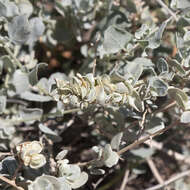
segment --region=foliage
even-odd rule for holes
[[[190,40],[189,36],[190,12],[190,2],[186,0],[158,0],[154,1],[142,0],[90,0],[52,0],[40,1],[18,0],[0,0],[0,47],[1,51],[0,60],[0,172],[0,188],[37,190],[48,189],[54,190],[91,189],[118,189],[118,182],[114,176],[118,173],[123,176],[123,166],[130,171],[130,175],[135,178],[148,172],[147,168],[142,168],[153,156],[156,160],[160,150],[166,152],[164,146],[169,147],[183,157],[188,153],[189,146],[184,137],[189,134],[190,114]],[[170,138],[175,142],[176,135],[180,135],[181,141],[185,142],[182,147],[180,143],[176,149],[168,139],[170,134],[161,134],[169,129],[172,134]],[[185,180],[178,180],[173,184],[176,189],[187,189],[189,185]],[[146,146],[147,140],[154,138],[162,144],[162,148]],[[143,184],[143,189],[152,185],[148,183]],[[103,179],[111,175],[109,182]],[[186,168],[178,165],[180,170]],[[99,184],[98,180],[104,182]]]

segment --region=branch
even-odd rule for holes
[[[147,190],[156,190],[161,189],[166,186],[176,181],[177,180],[186,176],[189,176],[190,174],[190,170],[188,170],[183,172],[179,174],[178,174],[175,176],[166,181],[162,184],[157,185],[150,188],[145,189]]]
[[[173,127],[180,123],[180,122],[179,120],[175,120],[172,124],[167,127],[156,132],[152,134],[146,135],[148,136],[143,137],[139,140],[138,140],[131,144],[125,147],[116,153],[118,153],[120,155],[129,150],[145,142],[150,139],[152,139],[152,138],[161,134]]]
[[[168,7],[162,0],[155,0],[170,14],[175,20],[176,21],[177,21],[177,17],[175,13],[169,8]]]
[[[126,188],[126,187],[128,180],[129,172],[128,168],[125,172],[122,184],[121,185],[120,190],[125,190]]]
[[[14,187],[18,190],[25,190],[23,188],[16,185],[15,182],[16,181],[10,180],[7,178],[1,175],[0,176],[0,180],[1,180]]]
[[[165,149],[163,143],[160,143],[153,140],[151,140],[151,142],[146,141],[145,144],[149,145],[148,146],[156,148],[158,150],[162,151],[168,155],[174,157],[176,160],[181,161],[182,161],[187,164],[190,164],[190,157],[187,157],[182,154],[181,154],[170,149],[169,150]]]
[[[163,184],[164,182],[157,169],[154,163],[151,158],[147,158],[146,160],[154,176],[158,182],[159,184]]]
[[[17,66],[19,67],[22,72],[26,72],[25,71],[22,64],[20,62],[15,56],[12,52],[8,46],[9,45],[4,44],[3,46],[6,51],[14,61]]]

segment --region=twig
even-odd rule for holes
[[[190,174],[190,170],[188,170],[183,172],[179,174],[178,174],[173,177],[172,177],[168,180],[166,181],[162,184],[156,185],[150,188],[144,189],[147,190],[157,190],[162,188],[176,181],[177,180],[186,176],[189,176]]]
[[[129,172],[128,168],[125,172],[123,180],[121,185],[120,190],[124,190],[127,188],[125,188],[127,184],[128,180]]]
[[[16,169],[12,178],[12,180],[16,180],[17,175],[20,170],[23,166],[23,164],[20,160],[19,165]]]
[[[25,190],[23,188],[16,185],[15,182],[16,181],[10,180],[7,178],[1,175],[0,176],[0,180],[1,180],[14,187],[18,190]]]
[[[168,150],[163,147],[163,143],[156,142],[155,140],[151,140],[151,145],[148,140],[147,142],[146,140],[145,144],[147,144],[149,146],[156,148],[156,149],[164,152],[168,155],[174,157],[176,160],[181,161],[182,161],[187,164],[190,164],[190,157],[186,157],[183,155],[170,149]]]
[[[52,175],[56,173],[56,163],[53,156],[53,143],[51,139],[50,139],[45,135],[43,135],[41,139],[41,143],[43,140],[44,139],[45,139],[48,145],[47,146],[49,161],[51,173]]]
[[[144,125],[146,117],[147,111],[148,111],[147,108],[143,114],[141,123],[140,121],[139,123],[140,129],[138,135],[138,140],[141,135],[144,129]]]
[[[177,17],[175,13],[169,8],[168,7],[162,0],[155,0],[170,14],[175,20],[176,21],[177,21]]]
[[[180,123],[180,122],[179,120],[175,120],[172,124],[167,127],[156,132],[152,134],[150,134],[144,137],[139,140],[138,140],[131,144],[125,147],[116,153],[118,153],[120,155],[129,150],[143,143],[148,140],[153,138],[154,137],[159,135],[173,127]]]
[[[164,182],[157,169],[154,163],[151,158],[147,158],[146,160],[154,176],[158,182],[159,184],[163,184]]]
[[[2,157],[7,156],[11,156],[13,154],[10,152],[0,152],[0,160],[1,158]]]
[[[16,65],[20,68],[22,72],[26,72],[25,71],[23,68],[23,66],[20,62],[15,56],[8,46],[6,44],[3,46],[6,51],[14,61]]]
[[[93,76],[95,76],[96,64],[96,58],[93,62],[93,72],[92,70]]]
[[[160,112],[165,112],[172,107],[176,105],[176,101],[173,100],[171,101],[168,103],[167,103],[159,109],[154,112],[153,114],[156,114]]]

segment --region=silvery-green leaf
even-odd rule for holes
[[[33,17],[35,18],[30,19],[29,24],[31,29],[31,33],[27,42],[27,44],[32,45],[34,41],[35,43],[36,39],[37,41],[39,37],[42,36],[43,33],[45,29],[45,25],[43,24],[42,19],[38,17]]]
[[[0,113],[3,113],[6,107],[6,100],[7,100],[6,96],[0,96]]]
[[[168,93],[170,97],[171,98],[175,100],[179,106],[185,109],[186,109],[186,104],[188,101],[188,97],[186,93],[182,90],[177,88],[171,87],[169,87],[168,92]]]
[[[88,180],[88,174],[85,172],[83,172],[79,175],[81,176],[72,182],[70,182],[70,184],[72,188],[72,189],[76,189],[84,185]]]
[[[128,63],[125,68],[126,68],[125,70],[126,72],[131,74],[133,78],[133,80],[132,85],[136,85],[135,84],[140,77],[143,71],[143,63],[135,62],[135,60],[131,62],[128,61]]]
[[[150,148],[140,148],[136,149],[129,151],[132,152],[132,154],[134,154],[136,156],[143,158],[147,158],[151,157],[154,153],[155,152],[154,149]]]
[[[186,109],[186,103],[183,99],[180,94],[176,94],[175,99],[175,100],[180,107],[184,109]]]
[[[105,148],[103,149],[102,158],[103,156],[103,161],[106,166],[110,168],[118,163],[119,159],[119,155],[116,153],[118,152],[112,151],[111,145],[110,144],[106,144]]]
[[[132,171],[135,175],[139,175],[147,173],[146,172],[146,171],[147,170],[143,169],[139,168],[141,169],[133,168]]]
[[[32,13],[33,11],[33,7],[29,0],[16,0],[17,5],[19,9],[20,14],[23,15],[25,14],[26,15],[29,17]]]
[[[151,77],[149,83],[152,91],[151,92],[153,96],[164,96],[166,95],[168,90],[168,86],[167,83],[166,83],[161,79],[157,77]]]
[[[29,122],[27,121],[31,122],[35,122],[36,120],[40,120],[42,116],[43,112],[43,110],[38,108],[24,108],[26,109],[21,109],[19,112],[19,114],[21,118],[24,122]]]
[[[63,158],[67,155],[68,151],[69,150],[63,150],[57,154],[56,159],[57,160],[63,160]]]
[[[85,100],[90,103],[95,101],[96,97],[96,92],[95,88],[91,88],[87,95],[86,94]]]
[[[184,111],[186,112],[182,112],[184,113],[182,114],[180,119],[181,123],[190,123],[190,111]]]
[[[123,132],[121,132],[119,133],[112,138],[111,143],[111,148],[117,150],[119,150],[119,145],[120,147],[121,140],[123,136]]]
[[[113,103],[118,103],[122,101],[122,95],[119,93],[113,93],[109,96],[111,96],[111,99]]]
[[[49,86],[48,79],[46,78],[41,78],[38,82],[36,86],[39,88],[39,91],[44,91],[48,93],[49,93]]]
[[[172,0],[170,4],[170,5],[172,9],[187,9],[185,8],[190,7],[190,3],[189,0]]]
[[[8,23],[8,34],[10,38],[15,44],[19,44],[20,45],[26,43],[29,38],[31,33],[31,29],[29,24],[28,19],[26,15],[21,15],[14,17],[10,23]]]
[[[4,57],[3,55],[0,59],[1,64],[3,65],[3,70],[4,68],[6,72],[11,74],[12,73],[14,72],[16,68],[11,59],[10,56],[6,55]]]
[[[117,53],[119,51],[123,49],[125,49],[125,47],[132,39],[132,34],[131,34],[122,28],[119,27],[114,25],[112,25],[108,27],[105,32],[104,35],[103,47],[107,54]]]
[[[94,168],[90,170],[90,174],[93,175],[104,175],[105,174],[105,170],[101,169]]]
[[[143,66],[143,69],[151,68],[155,66],[154,65],[152,61],[150,61],[152,60],[144,57],[138,57],[133,60],[134,64],[141,65]],[[126,68],[127,71],[127,64],[125,68]]]
[[[38,126],[40,130],[41,131],[46,134],[57,136],[57,133],[52,130],[46,126],[42,124],[38,124],[40,125]]]
[[[12,82],[15,88],[17,94],[20,94],[28,90],[30,85],[29,82],[28,75],[19,70],[16,70],[13,75],[13,77]]]
[[[146,127],[146,131],[151,134],[152,134],[164,128],[165,127],[164,123],[160,118],[156,117],[152,117],[148,123],[147,123]]]
[[[94,77],[92,73],[89,73],[85,75],[87,76],[83,77],[90,83],[91,87],[93,87],[95,83],[95,81]]]
[[[96,86],[96,99],[97,103],[99,103],[101,105],[105,105],[106,100],[107,96],[105,92],[103,87],[101,86]]]
[[[160,58],[157,62],[157,68],[160,73],[168,73],[169,70],[168,65],[168,64],[164,58]]]
[[[182,66],[177,60],[173,59],[170,61],[169,60],[169,64],[173,67],[171,68],[176,68],[174,69],[180,73],[180,74],[185,75],[185,71]]]
[[[139,29],[135,32],[135,36],[137,39],[141,39],[145,34],[146,36],[147,31],[149,30],[149,26],[146,24],[141,24],[143,25],[139,28],[141,29]]]
[[[40,102],[48,102],[52,100],[53,99],[49,96],[45,96],[38,94],[33,93],[29,91],[26,91],[22,93],[21,92],[20,96],[22,99],[31,101]]]
[[[84,98],[87,94],[87,88],[85,86],[81,86],[80,91],[81,89],[81,98],[84,99]]]
[[[37,84],[38,80],[38,72],[40,72],[40,71],[45,69],[45,67],[46,69],[48,65],[45,63],[40,63],[36,65],[34,69],[30,72],[28,76],[29,76],[29,81],[32,86],[36,84]]]
[[[176,190],[189,190],[190,189],[190,185],[186,180],[185,178],[181,178],[180,180],[180,178],[176,180],[175,183],[174,187],[172,187]]]
[[[61,160],[63,161],[60,161],[59,166],[59,177],[66,177],[66,179],[70,180],[68,181],[73,181],[80,177],[81,171],[80,167],[78,165],[70,164],[66,163],[65,160]]]
[[[5,120],[1,119],[0,120],[0,124],[1,122],[0,129],[0,139],[11,139],[13,135],[15,132],[15,128],[12,123],[9,122]]]
[[[190,31],[186,31],[183,37],[184,41],[188,42],[189,40],[190,42]]]
[[[163,22],[159,28],[153,35],[152,38],[151,36],[149,40],[148,38],[149,43],[148,47],[152,49],[158,48],[160,45],[163,34],[164,31],[168,23],[168,20],[167,20]]]
[[[72,0],[61,0],[61,2],[60,2],[63,7],[71,6],[72,4]]]
[[[49,87],[49,93],[53,84],[56,84],[55,79],[58,80],[58,79],[61,80],[67,81],[68,79],[68,77],[63,73],[57,72],[53,74],[52,74],[49,79],[48,81]]]
[[[0,59],[0,76],[2,74],[3,68],[3,62],[1,58]]]
[[[117,72],[113,72],[112,74],[111,72],[110,80],[111,78],[111,82],[115,83],[120,82],[124,82],[125,80],[126,79]]]
[[[46,159],[44,155],[42,154],[33,154],[33,156],[32,154],[30,158],[30,162],[29,166],[34,169],[38,169],[42,167],[46,164]]]
[[[47,175],[43,175],[41,176],[36,178],[35,181],[34,181],[28,186],[28,190],[43,190],[41,189],[48,190],[71,190],[71,188],[68,184],[63,181],[64,182],[60,182],[59,179],[53,176]]]
[[[133,90],[132,94],[128,96],[128,101],[130,106],[136,109],[137,111],[142,112],[144,111],[144,103],[141,99],[138,93],[134,90]]]
[[[7,157],[0,162],[0,174],[7,174],[11,176],[13,176],[18,166],[18,164],[16,160],[13,156],[9,156]]]
[[[115,84],[116,88],[116,92],[121,93],[121,94],[124,93],[128,93],[129,91],[127,87],[123,82],[120,82]]]
[[[19,13],[19,12],[17,7],[14,2],[9,2],[9,0],[5,0],[7,1],[0,1],[0,16],[6,17],[10,18],[8,17],[13,17],[20,14]]]

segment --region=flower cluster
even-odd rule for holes
[[[40,142],[36,141],[31,141],[33,142],[25,142],[17,146],[16,149],[20,159],[22,160],[25,166],[28,166],[34,169],[37,169],[41,167],[46,164],[46,160],[44,155],[39,153],[42,151],[43,147],[43,146]]]
[[[43,175],[36,178],[29,186],[29,190],[40,190],[44,189],[59,190],[69,190],[76,189],[82,186],[86,183],[88,179],[88,175],[86,172],[82,172],[79,166],[75,164],[68,164],[69,161],[66,159],[62,159],[64,160],[59,160],[57,161],[58,167],[58,177],[56,177],[48,175]]]
[[[58,96],[57,100],[61,100],[65,105],[70,103],[78,107],[81,106],[88,106],[88,104],[94,104],[92,103],[103,105],[103,106],[108,105],[118,105],[127,104],[134,108],[138,111],[144,111],[144,105],[139,95],[135,90],[129,80],[127,80],[119,75],[105,75],[94,77],[91,73],[84,76],[78,74],[69,81],[67,81],[56,79],[56,86],[57,84],[56,93]]]
[[[40,190],[44,189],[57,190],[71,190],[70,186],[64,183],[63,183],[57,178],[53,176],[47,175],[44,175],[37,177],[28,187],[29,190]]]

